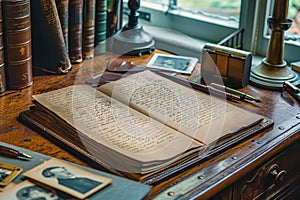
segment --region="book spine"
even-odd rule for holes
[[[122,28],[122,22],[123,16],[122,18],[123,10],[123,1],[117,0],[108,0],[107,5],[107,27],[106,34],[107,38],[112,37],[118,30]]]
[[[106,52],[106,41],[107,37],[106,33],[107,27],[107,0],[96,0],[96,10],[95,33],[95,45],[96,49],[95,50],[97,54],[102,54]]]
[[[4,92],[6,89],[6,83],[5,72],[5,68],[4,51],[3,36],[2,21],[3,23],[2,14],[2,1],[0,0],[0,93]]]
[[[57,9],[61,25],[62,30],[65,43],[65,45],[68,52],[68,33],[69,21],[68,23],[69,17],[69,0],[55,0],[56,2]]]
[[[83,58],[82,53],[82,35],[83,15],[83,0],[70,0],[69,5],[69,53],[70,59],[72,63],[78,63],[82,62]]]
[[[116,21],[117,20],[116,16],[115,9],[114,10],[115,6],[116,0],[107,0],[107,19],[106,34],[107,38],[111,37],[112,36],[115,29]]]
[[[94,57],[94,50],[95,32],[95,8],[96,4],[94,3],[97,1],[93,0],[84,0],[83,20],[83,59],[89,59]]]
[[[56,74],[68,73],[72,67],[65,44],[63,36],[62,30],[58,13],[56,6],[55,0],[32,0],[31,3],[32,28],[33,62],[33,66],[37,68],[37,73],[39,68],[44,72]]]
[[[10,89],[19,89],[30,86],[33,82],[32,77],[32,62],[31,39],[31,30],[30,7],[30,0],[2,0],[3,22],[3,27],[4,51],[5,59],[6,73],[7,87]]]

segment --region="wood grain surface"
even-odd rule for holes
[[[249,84],[249,85],[241,90],[260,99],[263,103],[243,102],[234,102],[235,105],[258,113],[270,118],[275,122],[273,127],[246,140],[240,144],[217,156],[211,158],[206,161],[159,184],[154,187],[148,198],[152,198],[160,194],[165,191],[170,187],[185,180],[192,175],[201,171],[203,172],[202,183],[188,193],[205,199],[213,196],[225,189],[245,175],[294,143],[299,144],[300,133],[299,135],[300,112],[299,103],[287,94],[280,91],[265,90]],[[104,70],[110,59],[116,55],[108,53],[105,55],[97,56],[93,59],[87,60],[82,63],[75,65],[70,73],[63,75],[35,75],[33,81],[33,85],[28,88],[20,90],[10,90],[6,91],[0,95],[0,140],[7,143],[31,150],[87,166],[89,165],[62,147],[52,143],[17,120],[19,114],[33,106],[32,101],[32,95],[54,90],[74,84],[81,84]],[[128,61],[132,61],[136,64],[141,65],[145,65],[152,56],[147,54],[140,57],[123,57]],[[199,66],[195,70],[194,74],[199,74]],[[294,156],[297,157],[296,151]],[[157,50],[155,52],[161,52]]]

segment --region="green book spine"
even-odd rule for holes
[[[94,57],[94,52],[95,32],[95,14],[96,0],[84,0],[83,20],[83,59],[89,59]]]
[[[2,21],[3,23],[2,16],[2,1],[0,0],[0,93],[4,92],[6,89],[6,85],[5,70],[5,66],[4,53],[3,36]]]
[[[107,18],[107,0],[96,0],[96,12],[95,31],[95,41],[96,53],[98,54],[102,54],[106,52],[106,42]]]
[[[3,28],[4,50],[6,71],[6,75],[7,87],[10,89],[19,89],[30,86],[33,82],[32,75],[32,61],[31,38],[31,25],[30,0],[2,0],[3,22]]]
[[[70,0],[69,3],[69,56],[72,63],[79,63],[83,61],[82,48],[82,39],[83,19],[83,0]]]

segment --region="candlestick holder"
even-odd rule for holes
[[[287,15],[289,2],[288,0],[275,0],[274,6],[273,15],[268,18],[268,25],[272,32],[269,44],[268,51],[266,56],[258,66],[252,67],[250,75],[250,81],[254,84],[260,86],[264,88],[273,89],[281,89],[283,86],[283,82],[288,81],[298,85],[299,81],[299,76],[287,66],[287,63],[284,59],[284,32],[290,28],[292,21],[287,19]]]

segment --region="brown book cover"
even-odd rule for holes
[[[6,90],[6,86],[5,71],[4,52],[3,37],[2,21],[3,23],[2,16],[2,1],[0,0],[0,93],[4,92]]]
[[[32,62],[31,39],[30,0],[28,0],[2,0],[3,16],[3,26],[4,52],[5,58],[7,87],[10,89],[20,89],[31,85],[33,81],[32,78]]]
[[[62,30],[56,6],[55,0],[35,0],[31,2],[32,40],[33,66],[38,73],[40,68],[43,71],[56,74],[67,73],[71,70],[72,66],[69,58],[65,44]]]
[[[0,93],[4,92],[6,89],[6,85],[5,70],[5,65],[3,62],[0,66]],[[1,51],[3,51],[2,49]]]
[[[107,21],[106,34],[107,38],[112,37],[115,33],[117,30],[117,22],[120,17],[118,17],[119,4],[119,0],[108,0],[107,3]],[[101,1],[103,0],[98,0]]]
[[[89,59],[94,57],[94,53],[95,29],[95,2],[97,1],[93,0],[84,0],[83,20],[83,59]]]
[[[79,63],[83,61],[82,50],[82,37],[83,17],[83,0],[70,0],[69,3],[69,53],[70,59],[72,63]]]
[[[69,0],[55,0],[59,17],[62,29],[64,39],[66,48],[68,52],[68,31],[69,21],[68,23],[69,17]]]

